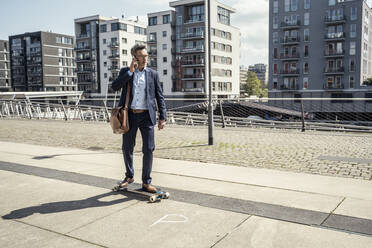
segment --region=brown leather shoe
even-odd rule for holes
[[[151,193],[156,193],[157,191],[157,189],[153,186],[150,184],[142,184],[142,188],[143,190],[148,192]]]
[[[127,188],[129,184],[133,183],[134,181],[134,179],[133,178],[125,177],[125,179],[120,182],[119,185],[121,188]]]

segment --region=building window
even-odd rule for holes
[[[166,63],[167,61],[167,57],[163,57],[163,62]]]
[[[349,78],[349,88],[354,88],[355,83],[355,79],[353,75],[350,75]]]
[[[148,21],[148,25],[150,26],[157,25],[157,17],[149,17]]]
[[[309,29],[304,29],[304,41],[309,41],[310,39]]]
[[[123,23],[119,23],[119,29],[123,31],[127,31],[127,25]]]
[[[146,35],[146,29],[145,28],[137,27],[139,26],[134,26],[134,33],[144,35]]]
[[[308,77],[304,77],[303,80],[303,89],[308,89]]]
[[[166,37],[167,35],[167,31],[163,31],[162,34],[163,37]]]
[[[273,5],[273,13],[278,13],[278,0],[274,0]]]
[[[309,25],[309,23],[310,13],[305,13],[304,16],[304,25]]]
[[[170,15],[169,14],[167,15],[163,15],[163,24],[168,24],[170,21]]]
[[[167,49],[167,44],[162,44],[162,49],[165,50]]]
[[[350,54],[349,52],[350,55],[355,55],[356,49],[356,43],[357,42],[353,41],[351,42],[350,43],[350,52],[349,50]]]
[[[350,59],[349,66],[349,70],[350,72],[354,72],[355,70],[355,60],[354,59]]]
[[[278,48],[274,48],[273,57],[274,59],[278,59]]]
[[[278,29],[278,17],[276,14],[273,18],[273,29]]]
[[[336,0],[329,0],[329,6],[334,6],[336,4]]]
[[[289,12],[290,10],[290,0],[286,0],[284,1],[285,5],[285,9],[284,7],[285,12]]]
[[[308,62],[304,62],[304,68],[303,69],[305,74],[308,74],[309,72],[309,66]]]
[[[104,65],[104,67],[107,67],[107,62],[105,60]]]
[[[127,55],[127,50],[123,49],[122,52],[123,55]]]
[[[298,0],[291,0],[291,11],[297,11],[298,7]]]
[[[223,24],[230,25],[230,11],[224,8],[218,6],[218,10],[217,12],[218,18],[218,22],[222,23]]]
[[[118,31],[119,29],[119,23],[111,23],[111,31]]]
[[[101,33],[106,32],[107,32],[107,25],[106,24],[102,24],[101,26],[100,24],[100,31]]]
[[[356,36],[356,24],[351,24],[350,27],[350,38],[355,38]]]
[[[104,78],[107,78],[107,73],[104,73]]]
[[[310,9],[310,0],[304,0],[304,9]]]
[[[273,78],[273,89],[277,89],[277,88],[278,82],[277,84],[278,79],[277,78]]]
[[[309,47],[310,46],[306,45],[304,47],[304,57],[308,57],[309,53]]]
[[[127,44],[127,38],[122,38],[122,42],[123,44]]]
[[[163,70],[163,75],[167,75],[167,70]]]
[[[128,66],[128,62],[126,61],[122,61],[122,66]]]
[[[273,67],[273,74],[277,74],[278,73],[278,69],[277,64],[274,64]]]
[[[278,32],[273,32],[273,44],[277,44],[278,42]]]
[[[107,40],[105,39],[103,39],[103,44],[106,44],[107,42]]]
[[[350,11],[351,9],[350,20],[352,20],[352,21],[357,19],[357,8],[355,7],[351,7]]]
[[[107,51],[105,50],[103,50],[103,55],[106,56],[107,55]]]

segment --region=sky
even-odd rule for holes
[[[74,35],[74,19],[98,14],[108,17],[120,17],[124,14],[125,18],[139,16],[140,20],[146,21],[146,17],[147,13],[173,9],[169,7],[169,0],[142,0],[139,7],[137,3],[140,1],[126,0],[19,0],[13,0],[11,1],[3,1],[1,7],[0,23],[5,24],[0,27],[0,39],[7,40],[9,35],[21,34],[26,32],[43,31],[50,31],[63,34]],[[246,66],[258,63],[268,63],[268,23],[269,19],[268,12],[269,5],[267,0],[219,0],[219,1],[236,9],[238,11],[232,15],[231,25],[240,28],[241,34],[241,59],[240,64]]]

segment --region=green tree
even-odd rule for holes
[[[245,93],[249,95],[247,96],[252,96],[254,95],[260,97],[267,97],[268,95],[268,91],[267,89],[261,82],[257,77],[256,73],[254,72],[248,71],[247,78],[245,86]]]

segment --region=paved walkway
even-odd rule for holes
[[[372,247],[372,182],[367,180],[325,176],[257,168],[242,167],[155,158],[152,176],[154,184],[171,193],[171,199],[150,205],[145,198],[126,193],[114,193],[110,189],[123,174],[123,163],[121,154],[72,148],[50,147],[0,141],[0,200],[0,247],[149,247],[231,247],[235,248],[302,247],[307,248],[350,247],[361,248]],[[139,186],[141,175],[141,156],[135,156],[135,187]]]
[[[264,168],[307,173],[372,180],[372,154],[371,149],[372,135],[359,133],[315,132],[308,131],[304,133],[299,131],[241,128],[216,128],[214,133],[215,145],[211,146],[206,145],[208,140],[208,130],[204,127],[167,126],[164,131],[156,131],[156,148],[154,156],[158,158],[193,161],[248,167]],[[72,147],[95,150],[121,152],[121,136],[112,134],[110,126],[106,123],[71,121],[67,122],[61,121],[39,120],[2,120],[0,122],[0,140],[7,141],[34,144],[67,147]],[[138,132],[136,153],[141,154],[141,138]]]

